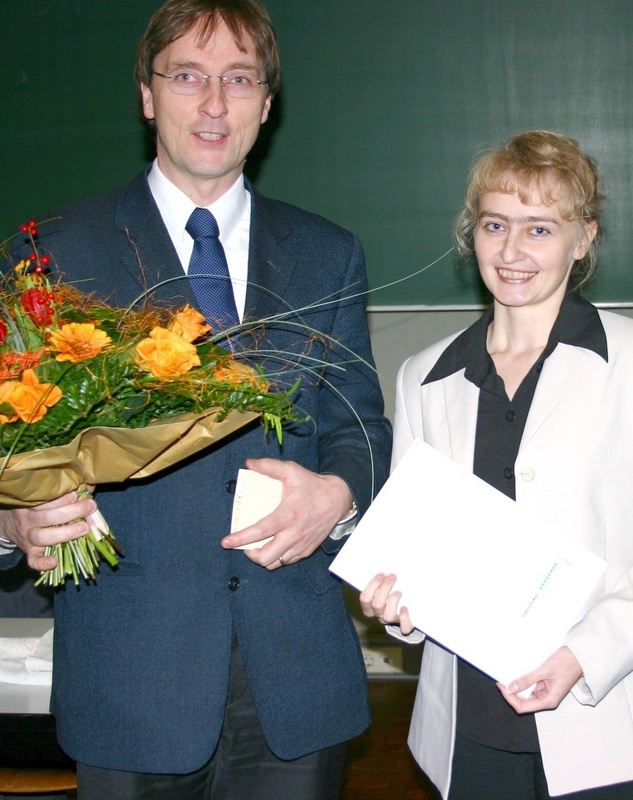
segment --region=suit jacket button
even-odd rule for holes
[[[239,588],[240,582],[238,577],[234,576],[229,579],[228,583],[228,587],[230,591],[235,591]]]
[[[230,494],[233,495],[235,494],[236,486],[236,481],[235,479],[231,479],[226,482],[225,487],[226,491]]]

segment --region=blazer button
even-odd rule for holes
[[[234,495],[236,490],[236,479],[230,479],[230,480],[226,482],[225,487],[226,490],[229,494]]]
[[[520,471],[521,478],[525,481],[529,482],[533,480],[535,476],[535,471],[531,468],[525,468]]]
[[[514,476],[514,470],[508,467],[503,470],[503,474],[506,479],[512,479]]]
[[[238,577],[234,576],[229,579],[228,583],[228,587],[230,591],[235,591],[239,588],[240,582]]]

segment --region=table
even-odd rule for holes
[[[0,683],[0,714],[49,714],[51,686]],[[50,618],[0,618],[0,637],[37,637],[41,636],[53,627],[54,620]]]
[[[71,767],[73,763],[60,749],[55,735],[55,721],[49,710],[51,687],[46,686],[0,683],[0,766],[23,767]],[[0,618],[0,637],[22,637],[41,636],[53,626],[53,618]]]

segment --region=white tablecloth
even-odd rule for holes
[[[50,669],[47,665],[49,653],[52,640],[50,634],[53,627],[53,619],[0,618],[0,659],[6,670],[14,659],[19,660],[22,652],[23,669],[16,663],[5,677],[15,681],[20,673],[28,672],[27,662],[31,667],[37,683],[10,683],[2,679],[4,673],[0,663],[0,713],[49,714],[50,692]],[[2,658],[3,644],[5,654],[15,654],[11,659]]]

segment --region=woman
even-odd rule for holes
[[[580,298],[576,291],[593,273],[601,196],[596,165],[572,140],[551,132],[535,131],[514,136],[501,150],[483,156],[474,167],[456,232],[461,253],[475,252],[482,277],[494,301],[476,324],[410,358],[399,371],[395,424],[394,464],[417,436],[441,451],[608,561],[608,569],[597,600],[546,662],[503,687],[433,642],[426,642],[409,741],[415,757],[446,799],[455,800],[536,800],[558,795],[596,800],[633,799],[633,497],[630,467],[633,451],[633,321],[597,309]],[[424,637],[414,629],[392,575],[378,575],[360,595],[364,613],[396,625],[389,631],[415,642]]]

